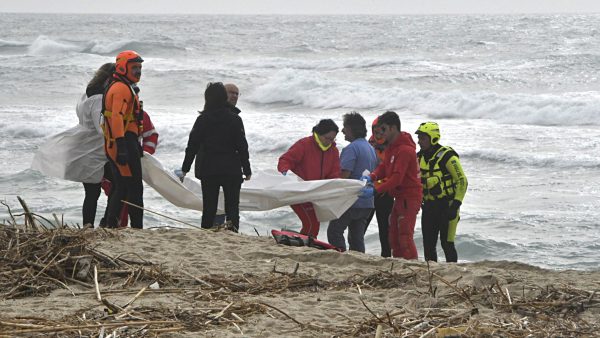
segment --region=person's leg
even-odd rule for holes
[[[225,210],[227,217],[227,219],[231,221],[233,228],[234,232],[239,232],[239,204],[241,185],[243,180],[241,176],[233,175],[229,175],[223,177],[221,184],[223,186],[225,205]]]
[[[328,242],[343,251],[346,251],[346,241],[344,237],[344,233],[350,221],[350,215],[352,208],[350,208],[343,214],[337,219],[330,221],[328,226],[327,233]]]
[[[129,214],[129,209],[127,204],[123,203],[122,206],[119,219],[119,226],[120,228],[125,227],[127,227],[128,222],[129,218],[128,216]]]
[[[129,157],[128,163],[132,176],[125,179],[128,183],[127,192],[127,201],[140,207],[144,208],[143,197],[143,191],[142,170],[139,150],[140,149],[137,137],[134,133],[127,132],[126,135]],[[133,206],[129,206],[128,211],[131,223],[131,228],[142,229],[143,227],[143,209]]]
[[[436,250],[438,234],[439,234],[439,229],[437,221],[437,215],[438,211],[436,205],[434,201],[428,201],[423,204],[422,218],[421,219],[424,253],[425,261],[437,261],[437,250]]]
[[[314,209],[314,207],[311,202],[301,203],[302,204],[291,205],[292,208],[297,215],[300,219],[302,223],[302,228],[300,232],[303,234],[316,238],[318,235],[320,227],[320,224],[317,218]]]
[[[125,197],[127,193],[127,184],[125,179],[120,173],[115,163],[111,161],[111,164],[113,180],[111,182],[111,191],[109,197],[106,213],[105,221],[107,227],[112,228],[116,228],[118,224],[118,219],[121,208],[122,203],[121,202]]]
[[[448,205],[446,202],[444,210],[442,214],[443,218],[443,223],[440,219],[440,238],[441,244],[445,254],[446,262],[457,262],[458,258],[456,249],[454,244],[457,225],[460,219],[460,215],[457,213],[456,219],[448,220]]]
[[[201,182],[202,193],[203,207],[201,227],[204,228],[211,228],[213,225],[218,203],[218,199],[220,186],[219,181],[217,177],[211,176],[205,176],[207,177],[202,177]]]
[[[387,194],[380,194],[375,196],[375,208],[379,231],[379,236],[381,247],[381,257],[391,257],[391,250],[388,237],[389,230],[390,216],[392,209],[394,201],[392,197]]]
[[[97,201],[100,195],[101,191],[101,183],[83,183],[85,194],[84,200],[82,208],[83,220],[83,225],[89,224],[94,225],[95,217],[97,209]]]
[[[417,259],[418,257],[416,246],[414,242],[414,229],[416,221],[416,216],[420,207],[420,201],[416,201],[416,199],[396,198],[390,218],[390,244],[392,248],[392,253],[393,257],[400,257],[406,259]]]
[[[215,227],[217,225],[221,225],[225,223],[226,221],[226,214],[218,214],[216,215],[215,216],[214,223]]]
[[[372,209],[368,208],[357,208],[352,211],[352,218],[350,222],[348,234],[349,249],[354,251],[365,252],[365,247],[364,236],[368,218],[372,211]]]

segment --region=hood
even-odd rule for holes
[[[396,139],[393,144],[398,145],[407,146],[416,151],[416,144],[413,139],[411,134],[407,132],[400,132],[400,134]]]

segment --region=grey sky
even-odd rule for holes
[[[0,0],[0,12],[102,13],[191,13],[206,14],[414,14],[463,13],[595,13],[600,13],[600,1],[596,0],[248,0],[84,0],[83,0]]]

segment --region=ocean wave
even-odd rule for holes
[[[30,44],[19,44],[14,46],[28,46],[28,54],[33,55],[53,55],[62,54],[70,52],[84,53],[104,55],[112,55],[123,50],[135,50],[141,53],[146,53],[159,54],[166,51],[171,52],[175,51],[186,52],[186,48],[170,42],[151,41],[121,40],[110,42],[95,41],[77,42],[72,42],[56,41],[45,35],[40,35]],[[3,40],[0,40],[0,48],[2,45]]]
[[[12,41],[0,39],[0,48],[5,47],[20,47],[29,46],[29,43],[22,42],[16,41]]]
[[[594,169],[600,167],[600,159],[594,154],[580,154],[575,158],[569,153],[556,152],[551,155],[536,153],[529,153],[521,155],[517,154],[513,151],[505,151],[494,149],[488,149],[484,150],[468,150],[460,153],[461,158],[465,158],[472,161],[475,160],[486,161],[494,163],[500,163],[509,164],[514,167],[563,168],[587,168]]]
[[[311,60],[293,59],[276,57],[270,58],[260,58],[239,60],[228,63],[229,66],[240,67],[255,69],[282,69],[319,70],[361,69],[366,69],[378,67],[382,67],[407,63],[407,61],[394,58],[358,57]]]
[[[319,109],[383,109],[406,110],[423,113],[434,118],[453,118],[488,119],[511,124],[527,124],[548,126],[565,125],[598,125],[597,113],[600,109],[600,93],[596,91],[554,94],[501,93],[485,91],[463,91],[457,90],[441,91],[408,89],[400,87],[376,87],[372,84],[355,81],[347,82],[331,78],[317,72],[294,69],[284,69],[276,73],[246,97],[255,104],[278,104],[282,103]]]
[[[61,54],[67,52],[76,52],[81,51],[81,47],[70,43],[59,42],[55,41],[44,35],[40,35],[29,45],[28,49],[29,55],[38,55]]]

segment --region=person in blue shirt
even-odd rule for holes
[[[340,155],[341,173],[341,178],[353,179],[360,180],[365,170],[370,172],[374,170],[377,164],[377,157],[374,149],[366,139],[367,132],[366,123],[363,117],[354,111],[343,116],[343,127],[342,131],[347,141],[352,142],[342,150]],[[329,243],[344,251],[346,250],[346,241],[344,237],[344,232],[348,227],[348,237],[349,249],[354,251],[365,252],[364,235],[369,217],[374,207],[374,202],[373,197],[366,197],[360,196],[356,202],[338,219],[332,220],[329,224],[327,233]]]

